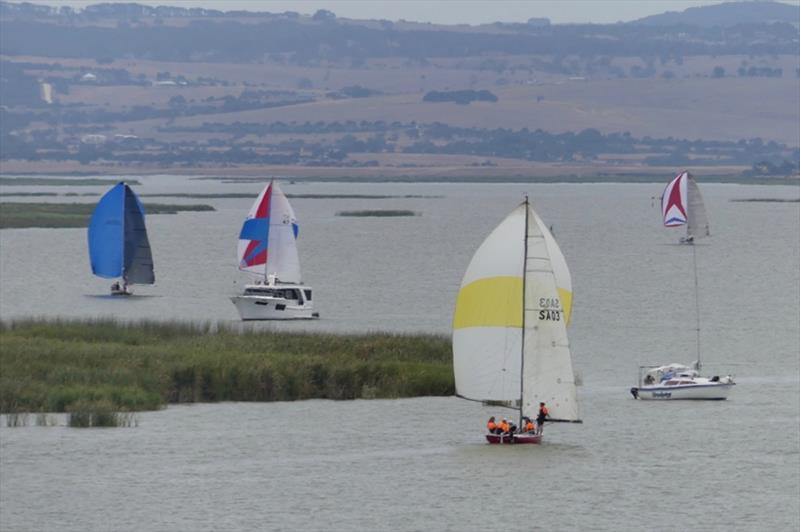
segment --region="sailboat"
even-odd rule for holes
[[[735,383],[732,376],[700,377],[701,364],[699,294],[695,240],[711,235],[703,199],[698,186],[693,176],[684,170],[667,185],[662,196],[662,210],[664,227],[678,227],[686,225],[687,229],[686,236],[680,239],[680,243],[691,245],[694,280],[696,347],[696,360],[691,367],[676,363],[659,366],[639,366],[639,385],[630,389],[631,393],[635,399],[652,399],[661,400],[692,399],[725,400]]]
[[[696,238],[710,236],[710,228],[703,199],[696,181],[690,172],[684,171],[674,178],[666,187],[662,196],[662,211],[665,227],[675,227],[686,226],[686,236],[681,237],[679,243],[692,244]]]
[[[155,281],[152,256],[144,220],[144,209],[137,196],[126,183],[120,182],[107,192],[100,200],[93,211],[88,228],[88,242],[90,261],[93,274],[105,278],[119,279],[111,285],[111,295],[132,295],[132,284],[153,284]]]
[[[535,418],[540,404],[546,402],[551,422],[580,422],[575,380],[566,328],[571,316],[572,300],[571,278],[563,255],[549,230],[532,208],[526,195],[525,201],[511,212],[482,243],[472,258],[460,285],[453,321],[453,361],[457,397],[517,410],[521,428],[523,418]],[[539,444],[543,434],[538,433],[502,434],[486,434],[488,443]]]
[[[242,320],[263,320],[308,319],[319,317],[317,313],[313,312],[312,287],[302,284],[296,241],[299,229],[294,211],[275,180],[262,190],[250,210],[240,232],[238,248],[239,269],[255,276],[254,282],[245,285],[243,294],[231,298],[239,313]]]

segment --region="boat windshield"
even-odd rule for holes
[[[300,295],[298,290],[293,288],[278,288],[262,286],[252,286],[250,287],[246,287],[244,293],[247,295],[254,295],[279,298],[291,300],[300,300]]]

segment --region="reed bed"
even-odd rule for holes
[[[356,335],[240,331],[226,324],[151,322],[25,320],[0,323],[0,413],[46,412],[68,412],[76,426],[118,426],[126,421],[118,414],[157,409],[169,403],[232,401],[284,401],[317,398],[337,399],[388,398],[454,394],[450,341],[444,337],[429,335],[360,334]]]
[[[352,217],[412,217],[417,215],[416,212],[409,210],[355,210],[353,211],[340,211],[336,213],[337,216]]]
[[[90,203],[16,203],[6,202],[0,204],[0,229],[11,228],[29,228],[34,227],[49,228],[87,227],[95,205]],[[211,205],[181,205],[159,204],[145,204],[145,214],[175,214],[182,211],[215,211]]]
[[[13,186],[96,186],[113,185],[117,184],[120,180],[114,179],[90,178],[49,178],[27,177],[0,177],[0,185]],[[137,180],[128,179],[124,181],[130,185],[140,185],[141,183]]]

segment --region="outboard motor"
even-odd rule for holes
[[[638,399],[638,388],[634,387],[633,386],[630,390],[630,392],[634,399]]]

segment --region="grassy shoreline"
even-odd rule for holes
[[[20,320],[0,323],[0,413],[68,412],[97,405],[123,412],[159,409],[170,403],[233,401],[284,401],[316,398],[339,399],[445,396],[454,394],[450,340],[442,336],[424,335],[295,333],[239,331],[223,324],[93,321]]]

